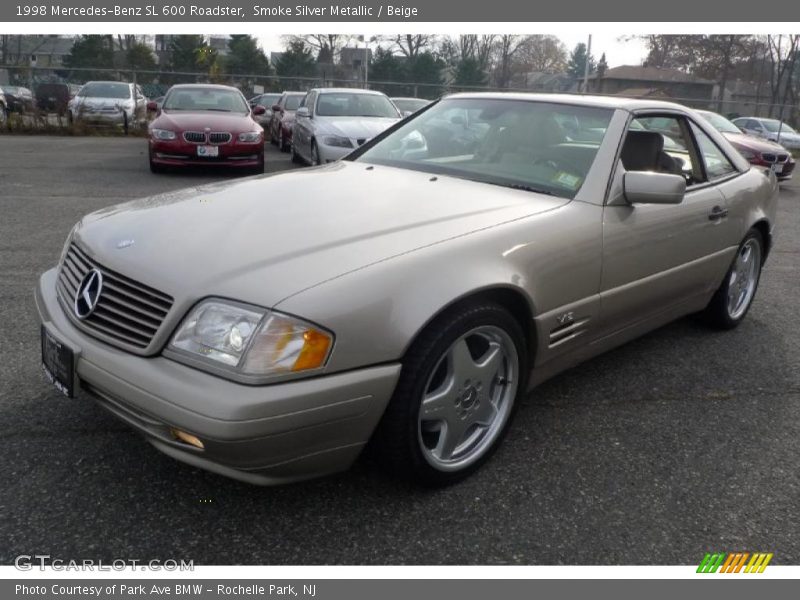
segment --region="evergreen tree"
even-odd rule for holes
[[[473,58],[464,58],[458,64],[455,75],[454,84],[456,87],[465,86],[475,87],[485,86],[487,82],[487,75],[481,68],[479,61]]]
[[[228,73],[235,74],[248,74],[265,75],[269,74],[270,69],[269,62],[263,51],[259,48],[256,39],[249,35],[243,34],[235,34],[230,36],[228,43],[229,52],[225,60],[225,69]]]
[[[578,43],[571,53],[567,66],[567,71],[574,79],[581,79],[584,77],[587,60],[588,58],[589,66],[589,74],[593,73],[595,69],[595,61],[592,55],[587,56],[587,46],[583,43]]]
[[[109,35],[81,35],[75,40],[69,54],[64,58],[64,64],[66,68],[81,69],[91,68],[104,69],[114,69],[114,44],[113,37]],[[78,79],[84,80],[99,79],[110,79],[111,73],[101,71],[77,71],[72,75]]]

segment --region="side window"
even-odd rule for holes
[[[721,178],[736,172],[736,169],[723,152],[700,128],[691,122],[691,128],[699,147],[700,153],[703,160],[708,180],[711,181]]]
[[[305,103],[304,105],[308,107],[310,113],[312,114],[314,113],[317,94],[316,92],[310,92],[306,97],[304,101]]]
[[[666,115],[664,116],[644,116],[635,118],[629,127],[620,156],[621,162],[627,171],[648,171],[681,175],[685,177],[688,185],[700,183],[704,181],[696,148],[691,138],[687,124],[682,117]]]

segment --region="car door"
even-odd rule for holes
[[[616,190],[612,190],[604,212],[603,237],[603,273],[601,279],[601,327],[603,334],[608,335],[700,301],[718,281],[729,260],[725,252],[730,242],[730,224],[727,216],[728,201],[720,189],[720,182],[739,173],[728,163],[733,172],[723,176],[708,171],[689,120],[681,114],[652,115],[644,114],[634,121],[653,133],[649,126],[657,118],[658,134],[664,137],[664,154],[683,163],[681,170],[688,183],[685,195],[680,204],[629,204],[622,199],[622,177],[615,177]],[[626,170],[621,157],[617,169]],[[630,170],[659,170],[644,168],[636,168]]]
[[[306,97],[301,105],[309,109],[309,114],[307,117],[295,118],[293,136],[293,143],[299,151],[300,156],[307,160],[310,160],[310,144],[313,133],[313,112],[317,96],[317,92],[310,92]]]

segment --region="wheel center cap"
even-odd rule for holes
[[[461,404],[464,409],[469,410],[476,402],[478,398],[478,393],[474,386],[470,386],[463,394]]]

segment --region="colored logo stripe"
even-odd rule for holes
[[[720,573],[763,573],[773,556],[773,553],[756,553],[739,552],[735,553],[706,553],[703,559],[697,569],[696,573],[715,573],[719,570]]]

